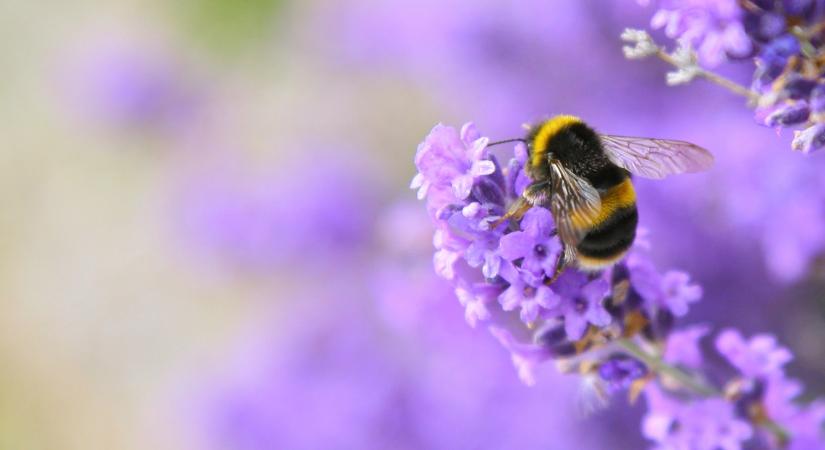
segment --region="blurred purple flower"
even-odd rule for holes
[[[634,381],[644,376],[648,373],[647,367],[641,362],[634,358],[631,358],[624,355],[614,355],[599,365],[598,369],[598,373],[602,380],[606,382],[609,389],[613,391],[628,389]]]
[[[450,274],[438,273],[452,282],[470,324],[487,323],[489,331],[507,349],[522,381],[529,385],[537,383],[535,373],[545,361],[556,359],[564,370],[579,372],[583,383],[600,403],[607,394],[623,389],[647,393],[649,409],[643,424],[644,435],[664,449],[739,449],[758,432],[767,443],[791,439],[784,430],[793,427],[797,416],[808,417],[807,409],[792,404],[788,396],[769,401],[764,396],[763,384],[773,393],[785,383],[782,367],[792,355],[768,336],[758,336],[747,343],[735,330],[724,331],[717,340],[717,349],[740,371],[726,389],[737,402],[730,401],[700,375],[679,372],[685,367],[699,371],[707,369],[699,341],[708,331],[704,325],[673,331],[674,317],[686,315],[689,305],[699,300],[704,292],[684,271],[669,271],[662,274],[636,249],[623,261],[599,273],[587,274],[571,268],[553,280],[554,265],[546,262],[547,248],[558,254],[560,244],[552,229],[552,214],[540,207],[533,207],[517,223],[508,223],[499,232],[486,227],[515,201],[516,189],[508,187],[517,178],[494,162],[495,172],[473,178],[466,196],[424,195],[436,231],[436,252],[444,252],[444,236],[452,236],[462,244],[450,247]],[[517,148],[506,170],[523,170],[522,152]],[[664,355],[647,355],[645,348],[656,348],[664,343]],[[469,167],[466,160],[454,159],[443,163],[461,168]],[[768,416],[754,413],[769,407],[778,411]],[[418,160],[420,178],[429,168]],[[484,248],[484,268],[478,251],[473,246]],[[483,194],[493,186],[498,195]],[[439,126],[433,132],[440,136],[445,130]],[[491,260],[500,270],[488,270]],[[520,310],[517,321],[511,316],[514,310]],[[662,363],[654,364],[649,360],[662,357]],[[451,186],[449,177],[440,186]],[[455,168],[441,167],[442,174]],[[799,390],[784,389],[795,395]],[[491,300],[498,296],[498,306]]]
[[[703,362],[702,350],[699,346],[699,341],[708,334],[709,330],[708,326],[696,325],[698,326],[686,327],[675,331],[668,336],[664,357],[665,360],[671,363],[682,365],[693,368],[699,368]]]
[[[782,426],[789,435],[786,448],[808,449],[812,450],[825,447],[825,432],[823,428],[825,424],[825,400],[821,399],[807,405],[796,402],[802,392],[802,387],[800,383],[780,375],[769,377],[765,382],[763,397],[756,400],[762,403],[761,407],[753,408],[753,403],[750,410],[764,415]],[[769,441],[776,438],[770,436],[765,436]],[[762,418],[757,416],[756,421]]]
[[[74,56],[68,68],[66,87],[72,104],[82,114],[92,119],[108,125],[142,130],[169,131],[182,126],[193,119],[204,100],[202,92],[185,73],[185,69],[175,56],[142,44],[109,38],[103,43],[88,44]]]
[[[404,397],[398,390],[403,382],[391,360],[382,356],[382,352],[370,344],[372,337],[368,328],[354,326],[355,310],[349,310],[338,323],[322,317],[313,319],[314,327],[304,330],[292,330],[281,338],[300,345],[301,351],[287,351],[279,341],[265,335],[252,342],[251,348],[243,349],[246,361],[237,362],[238,371],[206,389],[202,417],[205,449],[243,449],[248,450],[278,448],[311,449],[338,446],[342,448],[380,448],[401,437],[401,419],[405,413]]]
[[[539,364],[543,363],[558,355],[547,345],[543,342],[535,343],[527,343],[523,342],[514,336],[512,332],[506,328],[493,325],[489,327],[489,331],[498,341],[503,347],[511,353],[511,359],[517,371],[520,380],[528,386],[534,386],[536,383],[535,373]]]
[[[798,102],[782,105],[767,116],[764,121],[765,125],[772,127],[786,127],[801,124],[806,122],[810,114],[810,109],[808,105],[805,101]]]
[[[729,329],[720,333],[716,340],[716,348],[737,370],[740,376],[728,386],[728,390],[732,393],[741,414],[753,423],[763,427],[760,429],[763,440],[773,446],[792,448],[823,448],[825,443],[825,400],[818,400],[809,404],[796,403],[804,387],[799,382],[786,377],[784,367],[793,357],[789,350],[779,345],[773,336],[765,334],[756,335],[747,341],[737,330]],[[778,435],[774,427],[782,427],[782,436]],[[764,427],[769,421],[775,425],[771,427]]]
[[[807,154],[818,150],[825,146],[825,124],[817,123],[801,131],[796,132],[792,144],[792,148],[805,154]]]
[[[788,349],[778,346],[776,339],[769,335],[757,335],[746,341],[737,330],[727,329],[720,333],[716,340],[716,349],[734,366],[745,376],[757,378],[774,374],[781,372],[784,365],[792,359],[792,355]]]
[[[698,301],[702,296],[702,288],[696,284],[690,282],[690,277],[687,273],[680,271],[668,271],[662,278],[663,304],[676,316],[684,316],[688,311],[688,305]]]
[[[594,115],[603,115],[601,106],[591,94],[593,89],[609,90],[612,98],[647,103],[617,75],[605,84],[597,69],[619,59],[609,44],[605,45],[607,28],[615,25],[619,17],[630,18],[644,14],[617,2],[610,2],[597,9],[584,2],[561,2],[546,10],[546,0],[529,0],[515,3],[456,1],[446,3],[433,0],[402,0],[378,3],[362,0],[346,0],[337,4],[338,8],[325,15],[318,27],[335,36],[335,45],[326,47],[332,58],[359,70],[390,72],[422,86],[435,101],[459,115],[478,114],[478,121],[497,131],[512,130],[513,126],[546,113],[548,104],[560,109],[589,110]],[[557,70],[559,66],[577,67],[581,70]],[[576,35],[576,45],[569,45],[568,36]],[[620,65],[613,65],[613,70],[624,70]]]
[[[644,435],[657,444],[656,449],[665,450],[740,450],[744,443],[752,437],[753,431],[749,424],[735,415],[735,410],[732,404],[721,399],[714,399],[687,401],[679,401],[664,395],[657,387],[649,386],[645,391],[648,407],[642,426]]]
[[[758,1],[662,0],[651,22],[654,28],[664,27],[667,36],[680,39],[680,49],[671,53],[668,62],[677,67],[677,71],[668,73],[668,84],[679,84],[687,82],[700,75],[736,93],[747,97],[750,105],[755,107],[757,121],[770,127],[802,127],[804,131],[797,131],[791,148],[809,154],[825,145],[821,124],[825,123],[825,87],[818,57],[822,52],[823,42],[820,38],[823,12],[816,2],[809,0],[787,1]],[[755,63],[750,89],[729,80],[725,81],[697,65],[693,53],[693,47],[697,48],[699,59],[707,66],[715,66],[731,57],[740,58],[753,55]],[[643,30],[627,30],[622,39],[654,50],[650,52],[642,52],[634,47],[626,47],[626,57],[638,59],[655,54],[661,47]]]
[[[743,22],[744,13],[737,0],[665,0],[659,3],[659,8],[651,20],[652,28],[663,28],[668,37],[682,39],[697,48],[700,59],[704,64],[713,67],[725,61],[729,56],[738,57],[747,56],[752,48],[751,38],[746,34]]]
[[[475,283],[471,286],[463,287],[463,283],[455,288],[455,294],[459,301],[465,310],[465,318],[467,322],[471,327],[475,327],[477,323],[486,321],[491,318],[490,305],[497,300],[500,291],[495,287],[482,283]]]
[[[371,219],[377,200],[367,186],[369,177],[355,169],[343,171],[334,156],[323,156],[318,151],[312,172],[290,175],[286,169],[282,173],[248,175],[235,173],[229,164],[220,165],[220,169],[196,169],[194,175],[185,177],[179,199],[174,203],[175,213],[180,219],[182,233],[196,252],[205,252],[220,261],[248,268],[266,268],[275,265],[311,259],[317,264],[319,255],[325,255],[321,260],[331,262],[337,256],[351,256],[362,250],[370,238],[372,223]]]
[[[695,283],[691,283],[689,275],[685,272],[672,270],[662,275],[658,273],[649,260],[632,255],[628,258],[627,263],[635,288],[644,299],[651,304],[658,305],[668,310],[677,317],[687,314],[689,304],[697,302],[702,296],[702,288]]]
[[[512,375],[512,368],[493,339],[482,339],[450,312],[455,305],[448,290],[409,289],[415,286],[398,258],[382,261],[386,269],[400,269],[383,274],[398,278],[388,284],[385,276],[375,292],[383,305],[392,302],[410,307],[399,311],[410,322],[399,328],[397,322],[374,321],[369,302],[364,303],[353,285],[338,291],[312,295],[313,300],[297,302],[286,312],[303,318],[299,321],[274,320],[275,327],[264,321],[250,341],[239,347],[240,361],[205,384],[196,411],[204,450],[242,449],[249,450],[281,448],[298,449],[340,448],[381,449],[385,448],[416,449],[474,448],[481,449],[605,448],[608,443],[599,433],[584,434],[584,428],[594,426],[566,413],[574,405],[575,387],[570,381],[555,377],[528,390]],[[431,274],[415,280],[422,285],[434,286],[439,280]]]

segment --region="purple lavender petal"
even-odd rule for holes
[[[587,310],[585,316],[590,323],[597,326],[602,327],[610,324],[612,320],[611,316],[604,307],[604,301],[608,294],[610,287],[607,281],[602,277],[587,284],[582,290],[582,294],[588,303]]]
[[[482,137],[482,136],[477,127],[474,123],[470,122],[464,124],[461,128],[460,133],[460,137],[462,141],[466,144],[470,144],[476,141]]]
[[[801,124],[808,120],[810,113],[810,108],[805,100],[799,102],[782,105],[768,115],[764,120],[764,124],[770,127],[786,127]]]
[[[453,279],[455,276],[455,265],[460,256],[459,253],[450,251],[445,249],[440,249],[434,254],[433,261],[436,273],[443,278],[449,280]]]
[[[663,28],[668,37],[681,39],[691,44],[696,48],[702,63],[714,67],[727,60],[728,56],[741,57],[750,53],[753,46],[752,40],[745,31],[742,22],[744,12],[735,0],[708,1],[704,0],[673,0],[663,2],[651,20],[651,27],[656,28]]]
[[[539,363],[546,361],[552,357],[552,353],[545,347],[533,344],[528,344],[520,342],[514,337],[512,333],[504,328],[495,326],[490,326],[490,333],[507,349],[511,352],[514,365],[517,367],[519,376],[524,383],[530,386],[535,385],[535,378],[534,374],[535,368]]]
[[[491,318],[491,313],[488,306],[496,299],[499,294],[497,289],[489,285],[478,283],[470,286],[463,283],[454,290],[459,301],[465,308],[465,318],[467,322],[471,327],[475,327],[478,322],[485,322]]]
[[[672,332],[668,337],[664,358],[668,362],[695,368],[699,368],[703,363],[702,351],[699,345],[699,341],[709,333],[709,327],[704,325],[696,325]]]
[[[545,240],[549,238],[551,231],[553,231],[555,227],[552,215],[548,209],[541,207],[533,207],[525,213],[521,223],[521,229],[537,239]]]
[[[627,389],[635,380],[644,376],[647,372],[646,366],[638,360],[622,355],[614,355],[599,365],[598,372],[601,379],[607,382],[609,390],[614,392],[623,389]]]
[[[764,334],[755,336],[747,342],[738,331],[733,329],[727,329],[720,333],[716,340],[716,348],[729,362],[746,376],[755,378],[781,373],[783,366],[793,358],[789,350],[778,345],[776,340],[773,336]]]
[[[557,307],[561,302],[561,297],[554,292],[551,288],[543,285],[536,288],[536,293],[535,300],[537,304],[547,309],[552,309]]]
[[[825,146],[825,124],[820,123],[816,123],[795,135],[792,145],[793,149],[807,154],[819,150]]]
[[[501,256],[509,261],[513,261],[531,254],[535,246],[535,240],[531,235],[525,232],[519,231],[507,234],[501,238],[499,251]]]
[[[699,301],[702,296],[702,288],[695,284],[690,284],[690,278],[688,274],[680,271],[668,271],[662,278],[662,289],[664,292],[664,303],[673,314],[678,317],[687,314],[689,304]]]
[[[584,316],[585,315],[573,313],[564,315],[564,324],[566,333],[569,339],[573,340],[573,341],[581,339],[584,335],[587,325],[587,321]]]
[[[469,196],[473,186],[474,180],[474,176],[471,172],[471,174],[456,176],[452,181],[452,186],[454,194],[458,200],[464,200]]]
[[[526,324],[534,323],[538,317],[541,306],[537,301],[533,300],[533,301],[521,301],[520,320],[524,323],[528,323]]]
[[[499,301],[504,311],[512,311],[521,305],[523,297],[523,285],[511,284],[499,297]]]
[[[716,398],[697,400],[687,400],[679,401],[669,398],[656,387],[650,385],[645,391],[648,402],[648,411],[643,421],[643,432],[645,436],[658,444],[662,448],[701,450],[714,450],[721,449],[728,450],[741,449],[742,444],[753,436],[753,429],[747,422],[736,417],[732,403]]]

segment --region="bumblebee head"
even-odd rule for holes
[[[489,143],[488,146],[492,146],[502,144],[516,142],[520,142],[524,143],[527,151],[527,158],[525,162],[525,170],[530,178],[534,180],[541,176],[541,164],[537,165],[534,162],[538,159],[534,157],[535,150],[534,146],[535,136],[542,125],[530,126],[532,125],[523,125],[523,127],[529,129],[526,138],[515,138]]]

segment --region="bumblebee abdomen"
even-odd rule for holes
[[[636,206],[618,210],[607,222],[589,232],[577,247],[579,266],[588,269],[597,269],[612,265],[624,256],[634,242],[638,218]]]
[[[635,192],[630,178],[626,177],[622,182],[606,190],[601,196],[601,209],[597,218],[586,226],[589,230],[581,242],[577,245],[578,261],[580,267],[587,269],[598,269],[611,265],[623,257],[634,241],[638,222],[638,216],[635,200]]]
[[[614,164],[606,154],[600,135],[577,117],[568,115],[558,115],[533,128],[527,137],[530,158],[526,168],[529,176],[535,183],[550,179],[551,175],[549,160],[559,161],[567,171],[585,180],[600,193],[601,206],[598,216],[594,219],[588,214],[571,211],[570,219],[579,237],[584,233],[584,238],[576,244],[577,262],[580,268],[593,270],[600,269],[611,265],[623,257],[634,241],[638,219],[635,200],[635,193],[628,171]]]

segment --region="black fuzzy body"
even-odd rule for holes
[[[605,152],[598,134],[594,130],[578,119],[570,116],[557,116],[533,128],[527,137],[530,154],[527,171],[533,182],[547,181],[550,177],[549,158],[557,159],[568,171],[586,180],[599,192],[602,202],[603,213],[585,228],[586,234],[576,246],[580,266],[587,268],[598,268],[610,265],[623,256],[634,242],[638,220],[638,213],[629,172],[611,162]],[[541,157],[534,159],[537,151]]]

